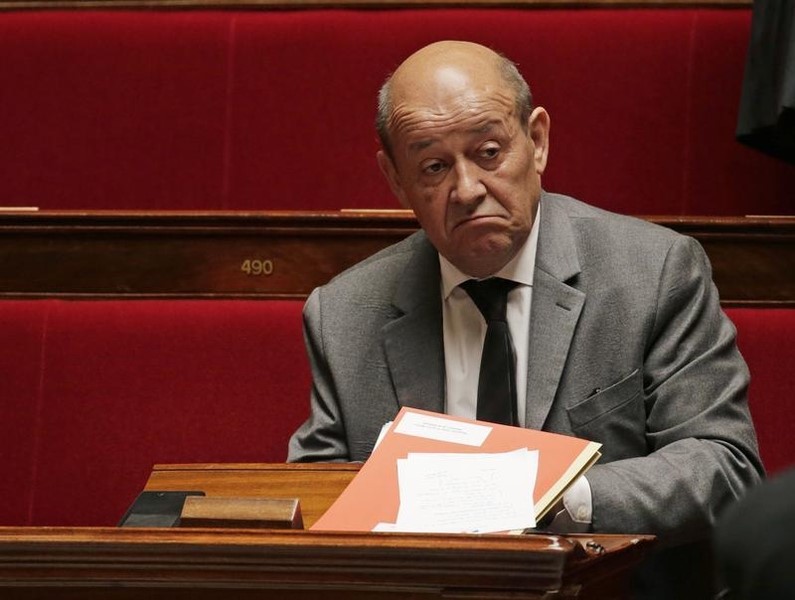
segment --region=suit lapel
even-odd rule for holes
[[[527,397],[525,418],[527,428],[542,429],[555,397],[574,333],[585,299],[585,293],[565,283],[581,272],[576,250],[577,243],[568,215],[553,201],[545,202],[542,196],[541,219],[536,264],[534,276],[528,359]]]
[[[585,294],[566,283],[580,273],[576,239],[569,217],[556,202],[543,200],[534,280],[528,360],[526,427],[541,429],[551,408],[585,299]],[[407,267],[393,301],[399,315],[383,327],[387,360],[399,405],[440,412],[444,411],[445,373],[438,254],[425,237]]]
[[[423,239],[404,274],[393,301],[400,314],[383,328],[387,360],[399,405],[439,412],[444,411],[444,386],[445,376],[440,288],[440,276],[438,255],[427,239]]]

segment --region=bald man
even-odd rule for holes
[[[290,461],[362,461],[369,457],[381,426],[405,406],[475,418],[479,369],[487,324],[462,283],[498,277],[514,282],[507,300],[507,321],[514,353],[517,425],[576,436],[603,443],[603,458],[567,493],[552,525],[559,530],[657,534],[665,549],[642,569],[638,579],[638,598],[708,597],[708,575],[703,553],[714,517],[763,476],[746,399],[748,371],[736,348],[734,328],[722,312],[705,253],[694,240],[643,221],[612,214],[540,188],[549,150],[550,116],[534,104],[528,87],[513,63],[477,44],[448,41],[429,45],[407,58],[385,83],[379,97],[377,126],[382,146],[377,161],[400,204],[413,210],[423,230],[348,270],[310,294],[304,312],[307,347],[313,373],[310,417],[289,440]]]

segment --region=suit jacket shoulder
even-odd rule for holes
[[[436,251],[428,240],[424,232],[420,230],[401,241],[381,250],[337,275],[321,288],[324,294],[329,298],[336,298],[344,294],[347,303],[353,302],[391,302],[401,281],[410,274],[407,270],[413,267],[418,255],[423,257],[424,266],[432,268],[433,261],[438,261]]]

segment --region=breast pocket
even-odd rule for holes
[[[646,418],[644,405],[642,399],[642,376],[640,370],[636,369],[632,373],[610,386],[575,404],[567,409],[572,431],[579,437],[602,443],[602,461],[607,462],[613,460],[646,454],[646,443],[645,432]]]

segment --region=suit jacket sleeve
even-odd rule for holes
[[[721,310],[708,259],[699,245],[691,238],[677,237],[669,250],[662,270],[650,334],[645,343],[642,372],[647,455],[593,466],[587,476],[592,488],[594,505],[593,529],[604,532],[650,532],[663,535],[667,541],[683,541],[703,537],[717,514],[760,478],[762,470],[747,404],[748,370],[736,347],[734,327]]]
[[[310,397],[310,417],[291,437],[288,448],[288,462],[340,462],[350,460],[343,421],[332,374],[324,355],[320,303],[321,288],[313,290],[306,303],[303,311],[304,325],[304,337],[312,374],[312,387]]]

